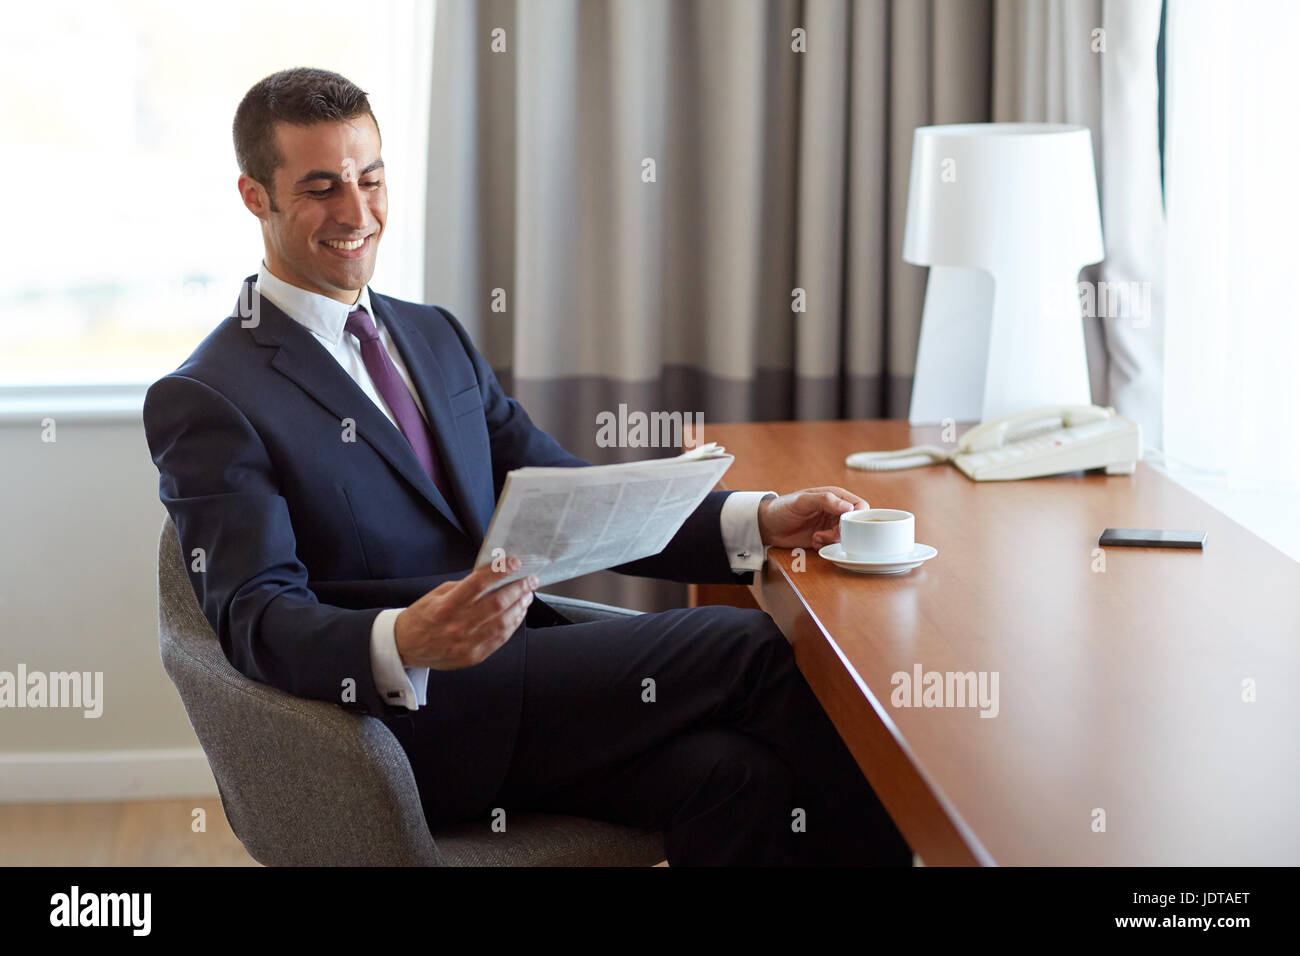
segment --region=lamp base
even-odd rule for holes
[[[1077,293],[1077,268],[1060,270],[1054,281],[1045,282],[1017,274],[996,282],[994,276],[979,268],[932,266],[928,280],[909,417],[910,425],[968,421],[988,421],[1043,405],[1090,405],[1091,395],[1081,313]]]
[[[929,270],[909,413],[909,423],[913,425],[939,424],[980,420],[983,410],[994,289],[993,276],[980,268],[933,266]]]
[[[1046,405],[1091,405],[1091,391],[1077,280],[1082,263],[1045,266],[1040,270],[1015,270],[994,278],[996,286],[990,330],[981,421],[987,421]]]

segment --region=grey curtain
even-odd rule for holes
[[[571,451],[597,463],[666,454],[663,449],[597,447],[597,413],[627,410],[703,413],[705,441],[710,422],[906,416],[925,286],[925,270],[901,261],[912,130],[920,125],[1022,118],[1074,109],[1067,97],[1035,98],[1038,85],[1054,77],[1068,89],[1079,66],[1047,48],[1031,3],[983,0],[479,0],[440,0],[436,22],[427,221],[426,297],[458,315],[511,394]],[[602,573],[555,590],[649,610],[681,605],[684,587]],[[1048,38],[1059,44],[1068,37],[1058,25]]]

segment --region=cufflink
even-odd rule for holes
[[[750,557],[750,552],[746,551],[738,552],[738,557],[742,559],[746,559]]]

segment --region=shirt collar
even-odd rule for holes
[[[338,344],[343,334],[348,315],[361,306],[374,319],[368,286],[362,287],[356,304],[348,305],[327,296],[301,289],[273,275],[263,262],[259,267],[256,290],[259,295],[264,295],[288,316],[318,336],[333,344]]]

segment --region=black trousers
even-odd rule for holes
[[[799,671],[787,640],[765,612],[725,607],[706,607],[647,614],[632,619],[526,629],[525,692],[521,727],[507,776],[494,804],[509,813],[511,809],[563,813],[664,830],[669,865],[911,865],[911,851],[872,790]]]

